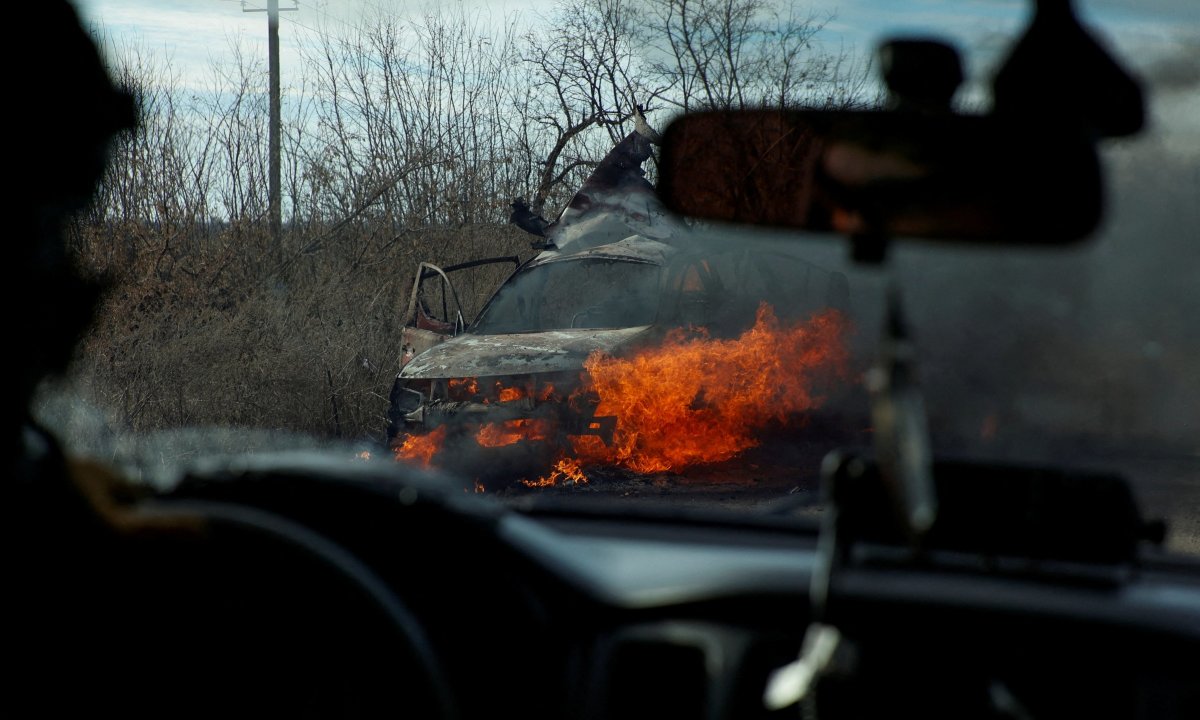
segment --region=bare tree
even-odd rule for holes
[[[654,56],[653,71],[674,90],[663,99],[684,112],[705,109],[731,109],[767,105],[796,107],[852,104],[864,88],[866,68],[855,65],[846,53],[825,51],[815,40],[833,16],[819,16],[813,9],[802,15],[791,5],[774,0],[650,0],[642,37]]]
[[[811,12],[802,16],[781,0],[655,0],[633,3],[623,0],[563,0],[541,29],[526,34],[522,59],[532,72],[530,99],[519,107],[532,129],[519,138],[524,154],[536,160],[538,168],[529,206],[539,214],[547,204],[558,205],[606,149],[631,130],[633,106],[643,105],[652,118],[663,120],[670,117],[654,110],[682,111],[741,108],[763,105],[844,107],[858,102],[865,87],[866,68],[855,64],[845,52],[828,52],[814,40],[830,19]]]
[[[647,72],[647,63],[635,47],[642,30],[643,15],[636,5],[625,0],[577,0],[560,2],[544,28],[527,33],[521,59],[531,71],[531,102],[521,107],[527,123],[537,130],[522,138],[525,153],[537,158],[538,169],[530,207],[539,214],[555,190],[577,186],[582,171],[592,166],[602,153],[632,128],[632,110],[636,103],[651,103],[669,88]],[[597,138],[587,131],[599,127],[606,132]]]

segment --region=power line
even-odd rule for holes
[[[270,94],[269,107],[269,176],[268,180],[269,202],[269,227],[272,244],[280,263],[283,258],[282,238],[281,165],[281,110],[280,87],[279,42],[279,12],[298,10],[298,6],[280,9],[278,0],[268,0],[267,9],[247,8],[246,3],[242,3],[243,12],[266,12],[268,16],[268,41]]]
[[[319,36],[324,39],[328,40],[332,38],[336,40],[336,36],[326,30],[303,23],[290,16],[282,16],[282,19],[287,21],[293,25],[302,28]],[[323,20],[335,22],[346,28],[353,29],[363,33],[368,32],[365,28],[357,24],[349,22],[327,14],[323,16]],[[249,3],[245,0],[241,0],[243,6],[253,8],[259,11],[266,10],[264,9]],[[300,3],[297,2],[295,8],[288,9],[300,9]]]

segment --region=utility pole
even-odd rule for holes
[[[279,11],[297,11],[298,6],[279,9],[279,0],[267,0],[267,8],[247,8],[243,0],[243,12],[268,12],[269,81],[270,87],[269,110],[269,207],[268,211],[270,236],[277,262],[283,262],[281,208],[281,118],[280,95],[279,30]]]

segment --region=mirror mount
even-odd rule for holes
[[[952,99],[963,80],[962,64],[959,54],[952,45],[935,39],[892,39],[881,44],[878,52],[881,73],[888,90],[887,109],[896,112],[948,116],[952,114]],[[889,238],[885,233],[857,232],[849,235],[852,261],[861,265],[880,265],[886,262]]]
[[[935,39],[894,39],[883,42],[878,51],[881,73],[888,90],[888,110],[903,112],[918,112],[947,115],[952,112],[951,100],[964,79],[959,53],[952,45]]]
[[[865,233],[856,233],[849,236],[852,261],[861,265],[882,265],[887,260],[888,238],[884,235]]]
[[[1030,0],[1036,5],[1032,20],[992,80],[994,116],[1036,120],[1079,129],[1094,139],[1129,136],[1138,133],[1144,125],[1144,100],[1140,85],[1081,25],[1070,0]]]

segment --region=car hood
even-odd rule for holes
[[[509,375],[579,370],[590,353],[597,350],[611,353],[649,332],[651,325],[616,329],[574,329],[525,333],[485,335],[465,334],[429,349],[406,364],[400,374],[403,378],[423,379]]]

